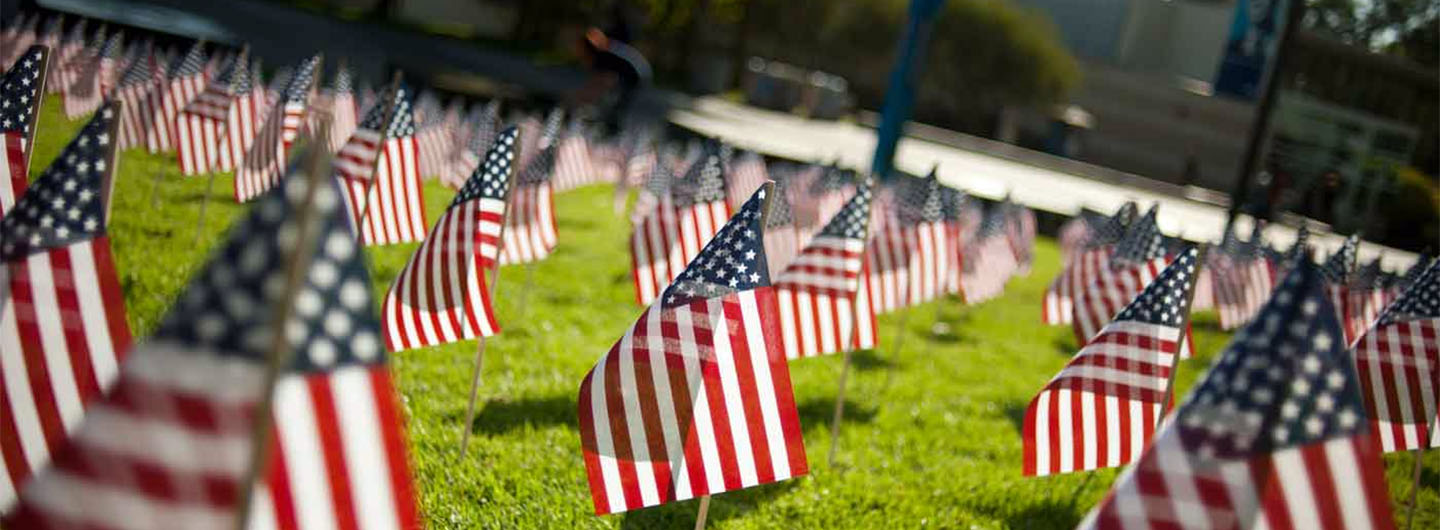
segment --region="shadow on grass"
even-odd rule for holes
[[[1055,338],[1052,342],[1056,352],[1066,357],[1073,357],[1080,347],[1075,343],[1073,333],[1069,333]]]
[[[1006,527],[1020,530],[1029,529],[1074,528],[1080,521],[1084,515],[1084,511],[1073,502],[1068,502],[1049,499],[1043,499],[1031,504],[1019,508],[1005,517]]]
[[[541,398],[526,398],[515,400],[493,400],[485,404],[478,413],[472,428],[472,432],[494,435],[506,433],[526,426],[540,428],[558,425],[577,426],[577,404],[572,396],[554,396]]]
[[[1003,411],[1006,417],[1018,432],[1023,434],[1024,430],[1024,419],[1026,411],[1029,405],[1029,401],[1009,401],[1004,404]]]
[[[797,411],[802,425],[813,427],[822,425],[828,430],[833,419],[835,402],[834,397],[813,397],[802,403],[797,404]],[[877,409],[872,406],[863,405],[847,398],[844,405],[843,423],[871,423],[877,414]]]
[[[707,522],[707,526],[720,521],[743,516],[753,511],[758,507],[786,493],[798,483],[795,479],[730,492],[711,498]],[[683,502],[668,504],[656,507],[638,510],[626,513],[619,527],[626,529],[693,528],[699,505],[699,500],[689,500]]]
[[[875,350],[866,349],[857,351],[852,353],[851,358],[852,365],[857,371],[866,372],[892,368],[896,366],[896,363],[888,357],[880,357]]]

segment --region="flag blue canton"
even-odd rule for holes
[[[767,261],[764,253],[762,215],[767,195],[772,193],[773,185],[768,183],[754,193],[666,290],[662,298],[665,307],[684,305],[699,299],[715,298],[736,292],[754,289],[770,285]]]
[[[1309,231],[1307,225],[1302,225],[1297,232],[1295,243],[1283,254],[1282,262],[1288,265],[1305,258],[1308,248]]]
[[[294,72],[286,82],[282,97],[286,103],[304,103],[312,86],[320,60],[319,54],[306,60]]]
[[[1142,262],[1165,255],[1164,239],[1159,230],[1156,219],[1157,213],[1157,206],[1152,206],[1143,217],[1126,228],[1124,234],[1116,243],[1116,247],[1112,260],[1112,266],[1119,267]]]
[[[203,42],[197,42],[190,47],[186,54],[170,65],[168,77],[171,79],[188,77],[198,75],[203,71],[205,65],[206,59]]]
[[[898,201],[896,214],[902,224],[914,224],[939,222],[943,217],[943,205],[936,171],[932,169],[931,173],[923,179],[903,178],[895,183]]]
[[[1304,261],[1290,273],[1255,319],[1240,331],[1177,414],[1182,443],[1202,457],[1238,459],[1300,445],[1361,434],[1369,429],[1339,323],[1325,295],[1321,273],[1314,265]]]
[[[17,132],[28,136],[40,81],[41,70],[49,50],[42,46],[32,46],[16,61],[10,70],[6,71],[0,79],[0,132]]]
[[[1114,321],[1135,321],[1174,327],[1180,327],[1188,313],[1188,305],[1197,265],[1198,249],[1191,247],[1179,253],[1176,259],[1169,265],[1128,305],[1117,315]]]
[[[675,204],[682,207],[711,202],[720,201],[726,198],[723,166],[719,145],[708,141],[702,151],[701,159],[690,166],[683,177],[671,183]]]
[[[769,213],[768,211],[766,229],[790,225],[794,224],[794,217],[788,194],[789,184],[784,180],[775,180],[774,188]]]
[[[868,180],[859,186],[856,193],[826,225],[817,236],[842,237],[848,239],[861,239],[866,238],[870,216],[870,210],[873,196],[871,184]]]
[[[1352,235],[1345,240],[1340,249],[1329,257],[1321,269],[1328,281],[1337,284],[1342,284],[1347,281],[1354,272],[1357,258],[1358,244],[1358,236]]]
[[[345,67],[340,67],[336,72],[332,89],[333,93],[337,95],[353,93],[353,87],[352,74],[349,68]]]
[[[153,48],[148,42],[137,53],[137,57],[130,63],[125,71],[122,75],[120,85],[122,87],[132,87],[150,82],[154,77],[153,63],[151,59]]]
[[[490,198],[504,201],[508,192],[509,178],[514,157],[516,139],[519,132],[514,125],[501,132],[486,154],[483,161],[472,174],[451,203],[451,207],[477,198]]]
[[[1408,320],[1440,318],[1440,260],[1433,260],[1425,271],[1406,287],[1401,296],[1386,309],[1379,319],[1378,325],[1385,325]]]
[[[104,232],[103,188],[111,171],[112,140],[120,116],[113,101],[102,107],[38,179],[34,181],[0,223],[0,260],[10,261],[35,253],[89,239]]]

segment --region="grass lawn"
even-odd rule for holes
[[[1057,246],[1042,238],[1031,275],[1012,281],[1003,297],[971,307],[951,299],[880,317],[882,349],[855,354],[836,466],[825,463],[841,357],[803,360],[790,364],[811,470],[808,477],[714,497],[709,520],[712,528],[847,527],[1047,528],[1073,526],[1104,494],[1116,474],[1114,470],[1035,479],[1021,477],[1020,419],[1030,398],[1078,349],[1068,328],[1039,325],[1041,292],[1058,269]],[[594,516],[580,454],[575,401],[581,377],[638,316],[628,272],[627,221],[611,214],[610,189],[594,187],[557,195],[560,246],[551,258],[530,268],[515,266],[502,269],[497,308],[505,331],[490,341],[471,451],[462,461],[458,451],[475,342],[395,354],[393,363],[408,418],[411,455],[428,525],[437,528],[633,527],[670,528],[692,525],[697,502],[686,502],[607,517]],[[155,156],[138,149],[123,153],[110,231],[127,302],[129,324],[138,337],[145,337],[242,208],[231,201],[231,175],[216,177],[204,229],[196,227],[209,179],[180,177],[173,155]],[[1228,339],[1216,329],[1214,313],[1196,314],[1197,357],[1182,364],[1176,396],[1183,396]],[[44,168],[81,124],[65,121],[53,97],[43,109],[32,175]],[[1427,457],[1416,528],[1440,528],[1440,460],[1433,451]],[[369,249],[377,300],[417,246],[413,244]],[[1399,521],[1410,490],[1411,454],[1386,456],[1388,478]],[[429,221],[434,221],[453,194],[432,180],[426,187]]]

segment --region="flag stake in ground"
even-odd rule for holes
[[[208,179],[206,192],[203,195],[197,222],[197,230],[193,241],[192,246],[198,246],[201,236],[204,232],[204,228],[207,208],[212,194],[217,171],[211,168]],[[239,61],[248,61],[249,47],[247,43],[242,49],[239,56],[234,60]],[[222,137],[217,142],[217,144],[225,142],[230,128],[226,127]],[[238,173],[238,162],[236,169]],[[157,187],[158,185],[158,174],[157,176]],[[152,202],[154,196],[152,193]]]
[[[1418,491],[1421,486],[1421,481],[1424,449],[1413,449],[1414,459],[1412,477],[1412,484],[1407,505],[1406,530],[1413,528],[1413,522],[1417,504]]]
[[[841,371],[838,381],[837,394],[831,428],[831,445],[828,451],[827,460],[828,467],[835,467],[835,457],[839,443],[839,433],[840,425],[843,419],[845,393],[851,361],[851,351],[848,346],[859,344],[859,333],[861,314],[859,307],[859,301],[858,291],[851,306],[852,312],[852,324],[851,342],[846,348],[842,353],[843,357]],[[865,233],[861,240],[868,242],[870,237],[870,224],[867,219]],[[871,182],[871,195],[873,196],[878,180]],[[861,281],[865,281],[862,277]]]
[[[711,495],[702,495],[700,498],[700,503],[697,512],[695,530],[701,530],[705,529]]]
[[[297,233],[296,242],[285,272],[284,288],[273,311],[275,316],[273,330],[283,330],[291,318],[296,300],[313,257],[315,232],[316,198],[320,186],[326,182],[320,175],[329,175],[330,166],[328,153],[314,144],[306,164],[305,195],[296,212]],[[286,333],[276,332],[272,335],[260,402],[256,406],[250,466],[241,484],[236,530],[247,530],[255,486],[269,458],[269,442],[273,428],[271,407],[277,379],[282,368],[289,363],[292,351]],[[328,123],[321,126],[328,129]]]
[[[462,460],[466,457],[476,411],[476,404],[483,366],[484,354],[487,342],[482,335],[478,340],[477,352],[472,370],[472,379],[469,394],[465,421],[462,425],[462,436],[460,450],[460,456]],[[497,247],[490,287],[491,300],[495,300],[498,289],[498,281],[500,269],[500,256],[504,250],[504,232],[512,213],[512,208],[510,203],[517,172],[512,170],[507,178],[505,201],[506,205],[499,231],[496,236]],[[520,143],[518,136],[514,142]],[[517,146],[517,151],[524,146]]]

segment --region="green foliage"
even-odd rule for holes
[[[1054,242],[1041,240],[1031,276],[1013,281],[1003,297],[974,307],[947,300],[880,317],[883,349],[855,353],[836,467],[825,462],[841,356],[790,363],[811,471],[806,477],[714,497],[709,528],[1053,528],[1073,526],[1104,494],[1117,471],[1028,479],[1021,476],[1020,418],[1029,399],[1077,350],[1070,329],[1038,325],[1041,295],[1060,262]],[[461,460],[458,449],[476,342],[396,353],[392,363],[406,416],[410,452],[428,528],[673,528],[693,525],[695,501],[604,517],[594,517],[580,454],[575,398],[583,375],[642,311],[633,304],[625,244],[629,223],[610,213],[611,189],[593,186],[555,197],[561,242],[554,256],[530,268],[512,265],[501,270],[497,309],[505,331],[489,341],[470,455]],[[205,177],[180,177],[173,155],[123,152],[110,231],[132,331],[143,338],[245,207],[231,201],[231,175],[218,175],[211,193]],[[1182,397],[1229,338],[1216,330],[1214,313],[1201,313],[1195,328],[1197,358],[1182,364],[1176,389]],[[80,124],[64,120],[53,97],[43,108],[34,174],[52,159]],[[418,244],[368,248],[376,297],[382,296]],[[1440,463],[1432,454],[1426,464],[1417,528],[1440,527],[1440,494],[1434,486]],[[1410,491],[1410,454],[1385,456],[1392,499],[1399,516]],[[453,194],[431,180],[424,189],[432,223]],[[209,195],[208,219],[196,245],[199,205]],[[150,207],[154,176],[160,175],[158,207]]]
[[[1384,208],[1389,226],[1387,233],[1389,244],[1416,249],[1434,246],[1440,239],[1440,184],[1433,175],[1427,175],[1411,167],[1402,167],[1397,169],[1393,199]]]

